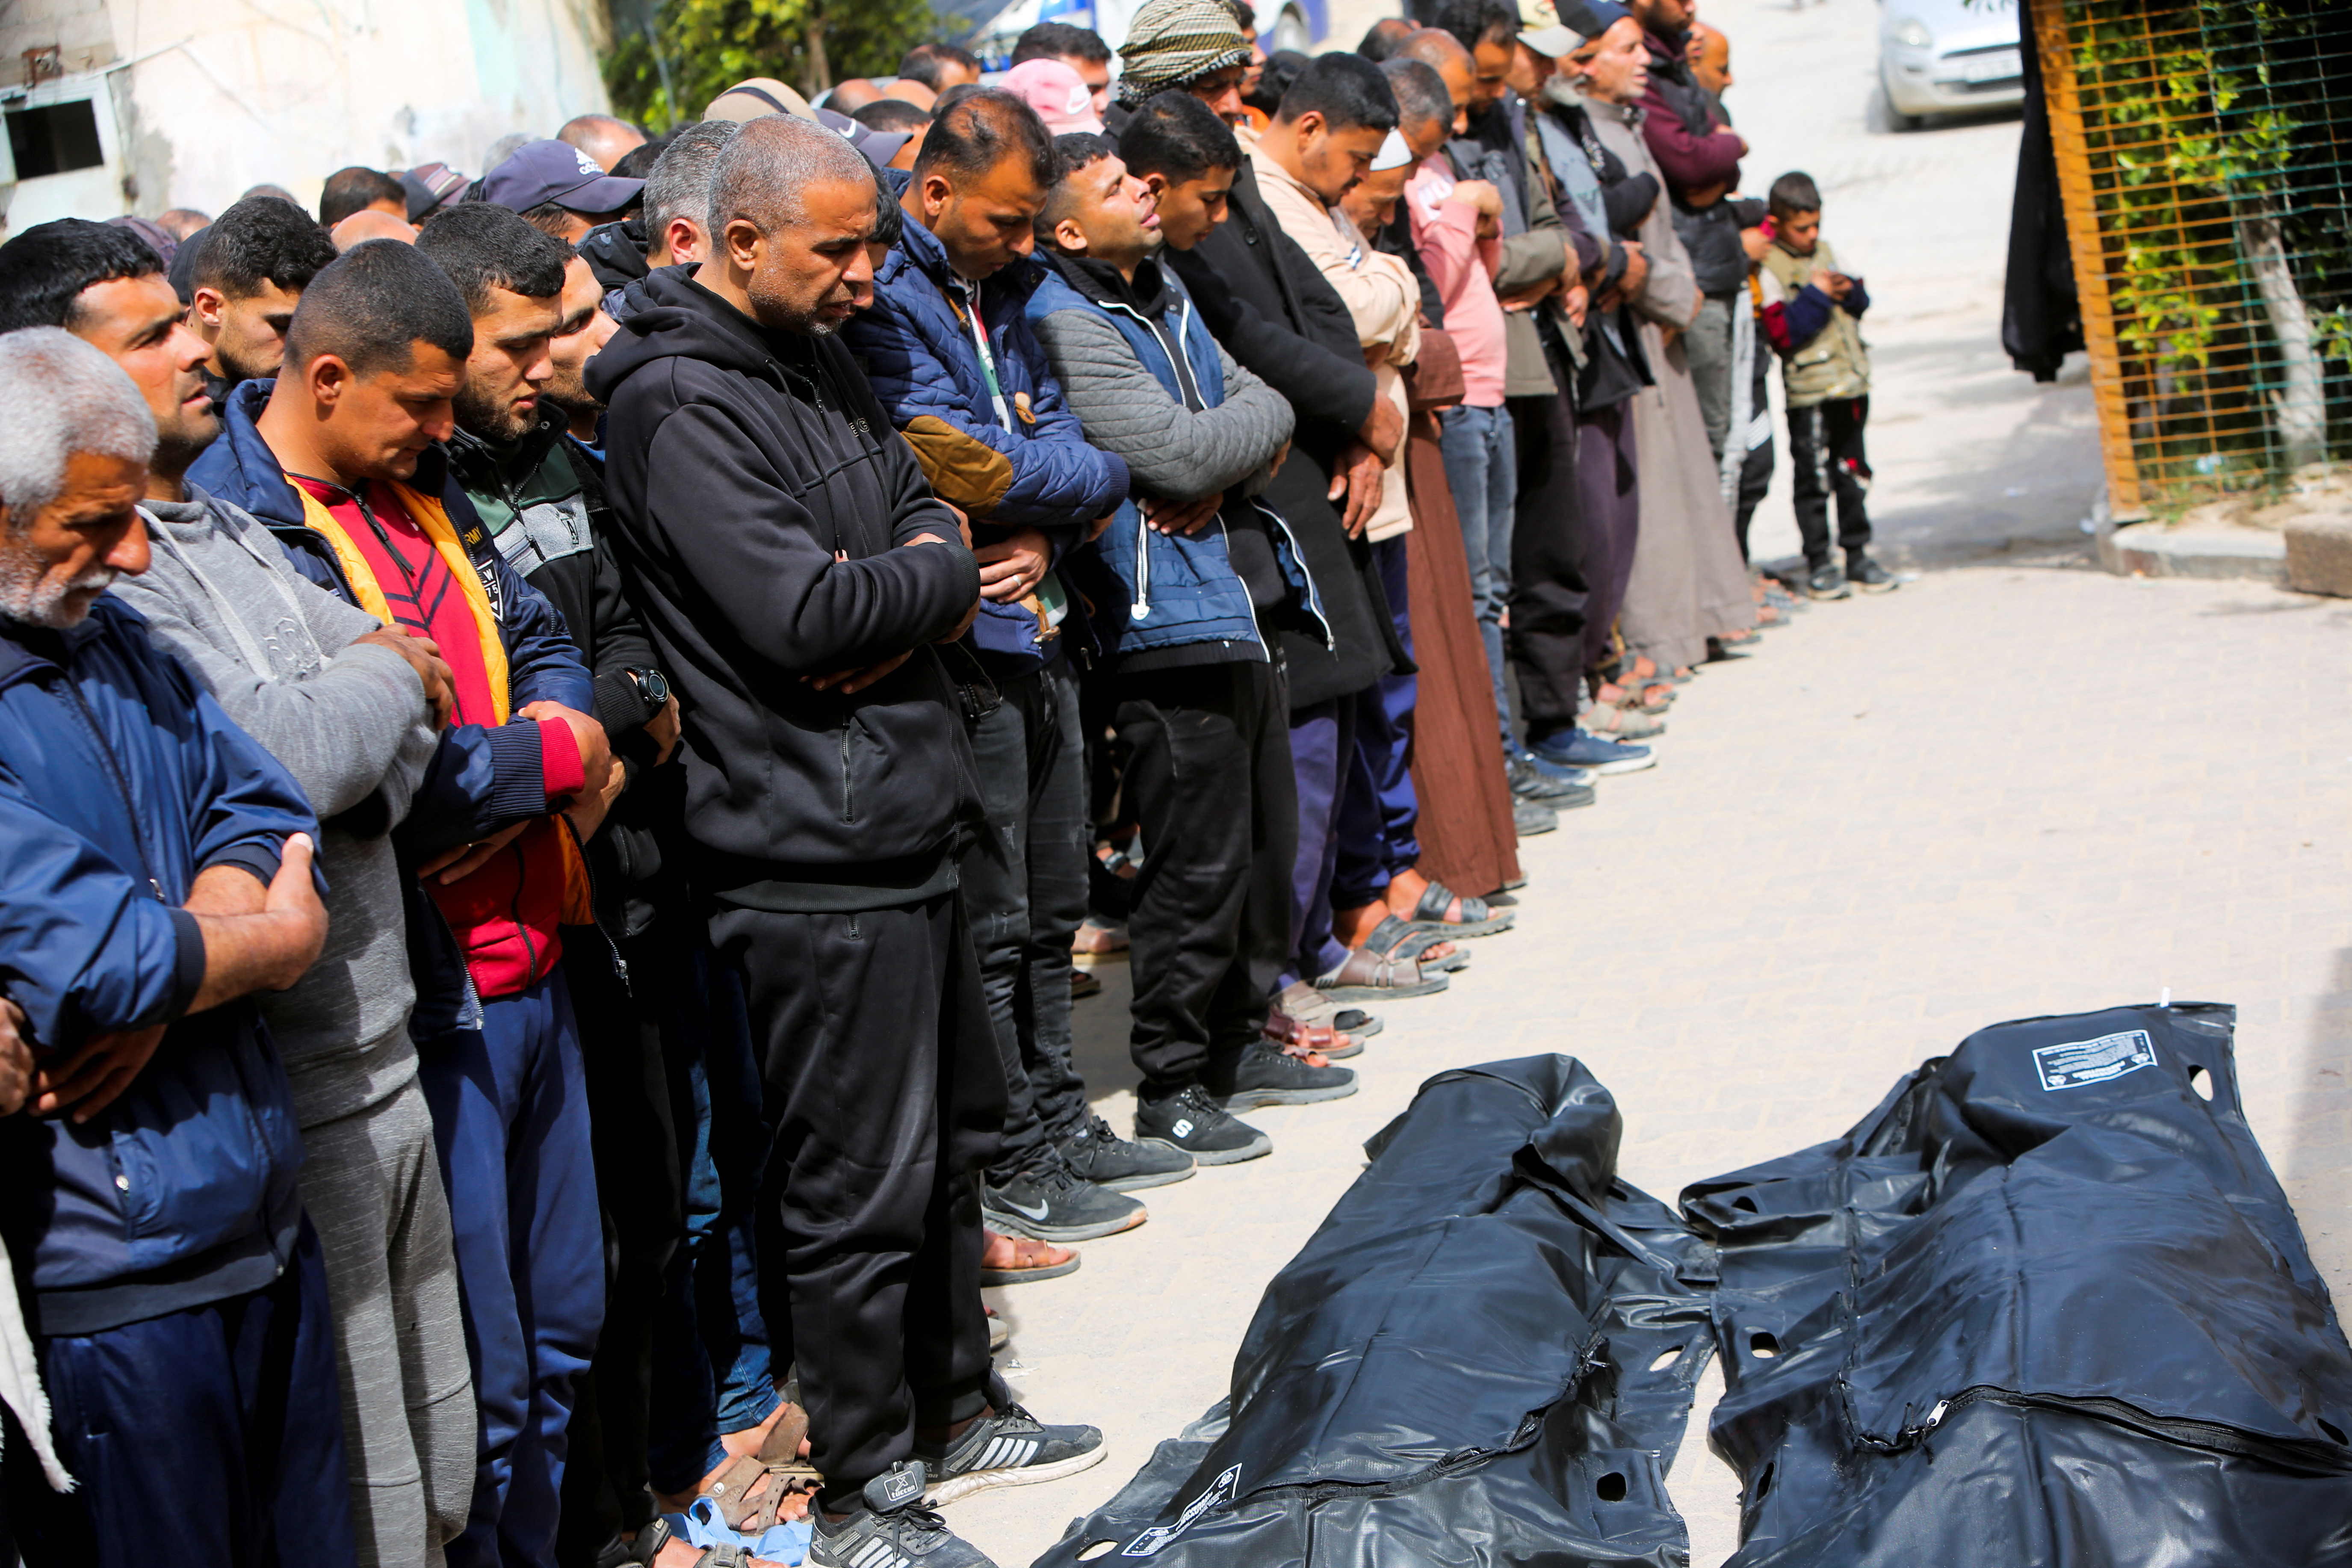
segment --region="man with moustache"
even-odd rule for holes
[[[156,255],[125,229],[66,218],[26,230],[0,251],[0,330],[59,325],[109,355],[142,392],[158,432],[141,510],[152,548],[148,570],[116,581],[113,593],[143,616],[151,638],[292,773],[322,819],[318,861],[327,879],[328,941],[319,962],[292,990],[261,998],[261,1014],[287,1066],[307,1155],[299,1185],[319,1237],[331,1301],[358,1561],[367,1568],[422,1563],[464,1525],[475,1441],[448,1217],[407,1020],[413,998],[400,881],[388,829],[404,815],[448,706],[448,671],[432,642],[387,626],[300,576],[257,519],[184,481],[185,470],[221,432],[204,377],[206,343],[188,326]]]

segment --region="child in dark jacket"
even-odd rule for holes
[[[1843,598],[1853,584],[1872,592],[1893,589],[1898,580],[1867,554],[1871,533],[1864,500],[1871,475],[1864,444],[1869,401],[1868,357],[1858,322],[1870,303],[1861,279],[1839,271],[1833,253],[1821,236],[1822,199],[1813,180],[1800,171],[1776,179],[1768,195],[1773,237],[1763,257],[1766,331],[1783,361],[1797,519],[1808,567],[1807,592],[1814,598]],[[1827,506],[1833,492],[1838,505],[1838,544],[1846,557],[1843,573],[1832,560]]]

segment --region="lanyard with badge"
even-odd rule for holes
[[[981,370],[999,423],[1009,431],[1014,429],[1014,408],[1024,424],[1035,423],[1025,394],[1016,394],[1009,408],[1003,392],[988,331],[980,313],[977,287],[959,277],[951,279],[950,307],[971,333]],[[1048,567],[1031,592],[1040,606],[1040,643],[1055,635],[1068,610],[1068,599],[1056,574]]]

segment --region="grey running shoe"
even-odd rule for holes
[[[1192,1156],[1199,1165],[1230,1164],[1259,1157],[1271,1152],[1271,1139],[1263,1131],[1234,1117],[1199,1084],[1192,1084],[1178,1092],[1157,1099],[1139,1097],[1134,1121],[1138,1142],[1180,1151]]]
[[[1353,1069],[1329,1067],[1317,1068],[1288,1056],[1262,1039],[1246,1047],[1235,1060],[1221,1063],[1213,1061],[1202,1075],[1202,1087],[1228,1111],[1263,1106],[1316,1103],[1353,1095],[1358,1089]]]
[[[1084,1180],[1118,1192],[1129,1192],[1181,1182],[1195,1173],[1195,1163],[1187,1152],[1163,1145],[1141,1143],[1120,1139],[1102,1117],[1093,1114],[1082,1129],[1059,1146],[1071,1169]]]
[[[1100,1431],[1090,1426],[1045,1426],[1018,1405],[1007,1402],[993,1414],[976,1418],[957,1439],[937,1446],[918,1440],[915,1450],[926,1471],[929,1501],[943,1503],[988,1489],[1040,1483],[1066,1477],[1098,1463],[1107,1454]]]
[[[1892,591],[1900,586],[1900,579],[1876,562],[1862,553],[1849,554],[1845,574],[1846,581],[1867,593],[1883,593]]]
[[[992,1228],[1045,1241],[1065,1243],[1094,1239],[1130,1229],[1146,1222],[1146,1210],[1137,1200],[1082,1180],[1066,1163],[1055,1157],[1041,1170],[1017,1173],[1001,1185],[984,1181],[982,1189],[982,1214]]]
[[[923,1504],[927,1470],[919,1461],[909,1459],[868,1482],[863,1491],[863,1505],[839,1522],[827,1519],[822,1509],[812,1510],[813,1538],[807,1562],[814,1568],[996,1568],[992,1560],[948,1530],[940,1515]]]

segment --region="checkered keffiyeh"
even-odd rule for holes
[[[1123,62],[1118,94],[1122,104],[1137,106],[1164,89],[1181,86],[1206,73],[1248,61],[1251,52],[1233,12],[1218,0],[1150,0],[1134,16],[1118,52]]]

